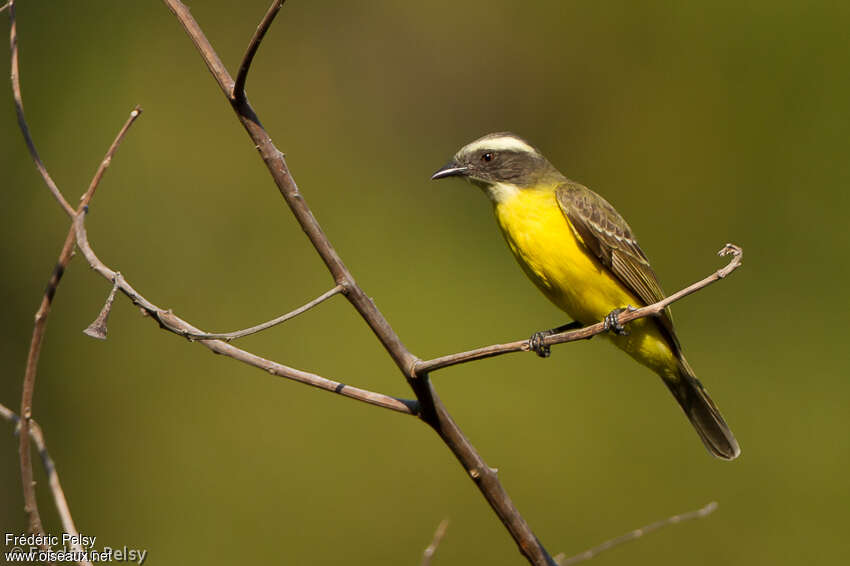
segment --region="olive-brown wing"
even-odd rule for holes
[[[577,183],[565,182],[556,189],[557,201],[563,213],[585,246],[627,289],[647,305],[662,300],[665,296],[654,272],[646,256],[638,244],[628,224],[610,203],[591,190]],[[669,310],[665,310],[659,320],[662,327],[678,348],[678,342],[673,331]]]

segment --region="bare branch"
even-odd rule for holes
[[[437,395],[425,373],[414,373],[413,368],[419,360],[406,347],[372,300],[358,285],[321,228],[294,181],[282,153],[275,146],[247,99],[232,99],[233,81],[220,59],[186,6],[178,0],[164,0],[189,35],[250,137],[278,188],[296,219],[337,283],[346,288],[345,296],[367,324],[396,364],[415,394],[419,405],[418,416],[436,431],[462,465],[510,533],[520,551],[531,564],[552,566],[554,562],[514,505],[493,471],[484,461],[450,416]]]
[[[448,527],[449,521],[448,519],[443,519],[439,524],[435,531],[431,542],[428,547],[424,550],[421,562],[421,566],[429,566],[438,547],[445,535]]]
[[[178,0],[164,0],[183,26],[202,56],[204,61],[228,99],[242,124],[252,140],[278,188],[306,235],[334,278],[335,282],[346,286],[346,297],[358,311],[387,350],[401,370],[406,373],[416,359],[401,342],[398,336],[373,302],[356,283],[352,275],[325,234],[300,192],[289,170],[283,155],[276,147],[247,100],[238,101],[230,98],[234,82],[215,51],[194,19],[189,9]]]
[[[7,9],[10,5],[11,4],[11,0],[5,4],[1,7],[0,8],[0,13],[1,13]]]
[[[658,315],[671,304],[727,276],[741,265],[743,253],[741,248],[733,244],[726,244],[717,254],[721,256],[731,255],[732,258],[728,265],[699,281],[660,301],[638,309],[630,309],[619,315],[619,323],[624,324],[640,318]],[[529,339],[487,346],[468,351],[448,355],[416,363],[413,371],[418,374],[426,373],[459,364],[509,353],[532,350]],[[546,337],[541,341],[543,345],[552,345],[586,339],[607,331],[604,321],[586,327]]]
[[[32,530],[43,532],[35,501],[28,439],[43,443],[43,436],[32,418],[32,396],[35,373],[46,321],[53,295],[76,242],[92,268],[113,283],[113,290],[102,313],[102,332],[116,289],[120,291],[167,330],[197,340],[211,351],[225,355],[277,375],[374,405],[417,416],[433,428],[455,455],[510,533],[524,556],[533,564],[550,566],[555,563],[515,507],[497,478],[496,471],[487,465],[447,412],[428,378],[428,371],[471,360],[529,348],[528,341],[489,347],[423,362],[410,352],[371,299],[357,284],[310,210],[291,175],[283,155],[274,144],[245,96],[245,84],[252,61],[283,0],[273,1],[251,40],[234,82],[188,9],[178,0],[164,0],[188,33],[253,142],[287,204],[334,279],[335,287],[310,303],[292,312],[247,330],[223,335],[207,334],[167,310],[161,309],[140,295],[122,276],[102,263],[92,250],[87,238],[84,223],[88,204],[111,158],[111,154],[135,116],[125,125],[97,172],[76,213],[65,200],[38,156],[24,117],[18,72],[14,0],[6,5],[10,8],[12,59],[12,83],[20,127],[38,169],[56,199],[74,221],[36,318],[22,397],[20,436],[20,454],[25,502]],[[416,395],[414,402],[356,388],[270,361],[215,338],[222,337],[228,340],[267,328],[303,312],[339,292],[343,293],[367,324],[397,365]],[[686,289],[664,301],[621,315],[620,322],[625,323],[640,317],[657,314],[675,300],[704,287],[707,283],[693,289]],[[543,340],[545,345],[567,342],[603,332],[601,323],[578,331],[551,336]],[[445,532],[445,526],[441,524],[422,560],[429,561]],[[721,279],[738,266],[730,266],[714,274]],[[740,249],[727,246],[736,256],[732,263],[740,263]],[[654,524],[644,528],[644,532],[660,527]],[[689,514],[660,523],[676,522]]]
[[[307,311],[335,295],[343,291],[343,286],[337,284],[336,286],[309,302],[281,316],[266,322],[243,330],[226,333],[195,334],[191,333],[184,334],[185,337],[194,340],[205,340],[214,339],[223,340],[227,342],[267,329],[291,319]]]
[[[30,439],[34,442],[41,457],[43,466],[45,470],[56,507],[65,532],[75,537],[79,535],[73,520],[55,465],[47,449],[42,430],[36,421],[30,419]],[[0,404],[0,417],[14,425],[16,434],[20,435],[20,417],[4,405]],[[83,549],[80,545],[72,543],[72,550],[82,553]],[[89,561],[83,561],[78,564],[91,565]]]
[[[248,72],[252,63],[254,57],[265,35],[285,0],[273,0],[268,10],[251,39],[238,71],[231,98],[241,103],[246,98],[245,87]]]
[[[68,216],[74,216],[74,210],[64,197],[45,167],[38,153],[33,140],[25,117],[21,90],[18,60],[17,29],[15,14],[15,0],[10,0],[7,4],[9,9],[10,29],[11,69],[11,82],[18,123],[32,158],[37,168],[48,188]]]
[[[370,404],[407,414],[417,414],[419,405],[414,401],[401,399],[351,386],[271,361],[231,345],[221,340],[199,340],[198,342],[212,351],[264,370],[271,374],[289,379]],[[160,327],[181,336],[192,335],[205,335],[206,333],[182,319],[169,310],[163,309],[150,302],[133,288],[120,273],[111,269],[102,262],[93,251],[88,240],[84,224],[86,214],[84,210],[75,219],[76,242],[81,252],[92,268],[105,278],[110,281],[137,306],[159,323]]]
[[[636,539],[664,527],[690,520],[703,518],[714,512],[719,505],[715,502],[711,502],[697,510],[673,516],[650,524],[609,540],[570,558],[564,558],[563,554],[556,555],[555,560],[559,566],[568,566],[592,559],[600,553],[622,544]]]
[[[32,417],[32,408],[37,368],[48,318],[55,293],[64,272],[72,256],[75,239],[75,232],[73,224],[69,230],[53,272],[49,280],[36,316],[23,381],[20,415],[28,423]],[[19,454],[25,510],[28,515],[30,532],[37,533],[44,532],[38,509],[33,477],[29,437],[31,426],[21,426],[19,437]],[[81,199],[79,210],[82,211],[90,201],[118,146],[129,128],[142,111],[137,106],[131,113],[108,150],[89,187]]]

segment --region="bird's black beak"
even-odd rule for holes
[[[453,176],[464,176],[469,167],[460,165],[456,161],[452,160],[438,170],[432,175],[431,180],[436,180]]]

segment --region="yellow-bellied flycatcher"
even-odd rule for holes
[[[551,301],[581,325],[589,325],[604,319],[614,334],[608,334],[615,345],[660,376],[680,405],[709,451],[717,457],[729,460],[736,458],[740,452],[738,444],[721,415],[684,357],[667,310],[657,317],[639,319],[630,323],[628,333],[617,322],[617,314],[629,305],[639,307],[662,300],[664,296],[654,272],[626,222],[608,202],[589,189],[566,178],[535,148],[521,138],[511,133],[493,133],[461,147],[450,162],[436,172],[432,179],[461,176],[482,188],[494,204],[496,219],[508,244],[525,273]],[[546,331],[531,338],[538,355],[548,356],[548,348],[540,345],[539,338],[554,331]]]

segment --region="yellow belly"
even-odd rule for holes
[[[495,209],[497,220],[508,244],[523,270],[550,300],[575,320],[585,325],[601,321],[611,310],[628,306],[644,306],[643,302],[625,288],[623,284],[590,254],[571,227],[556,201],[554,190],[522,190],[512,197],[496,204]],[[624,336],[609,335],[615,344],[643,364],[661,373],[667,374],[676,368],[675,356],[653,320],[640,319],[629,324],[630,335]]]

